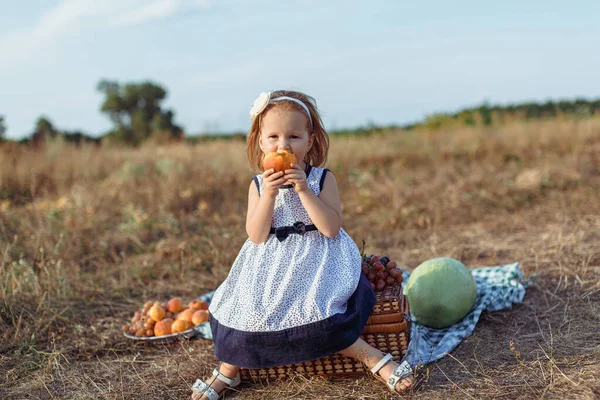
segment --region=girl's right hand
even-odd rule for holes
[[[262,175],[263,177],[263,195],[266,195],[270,197],[276,197],[278,193],[280,187],[285,183],[284,172],[274,172],[274,169],[265,170]]]

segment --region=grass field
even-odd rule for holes
[[[0,399],[187,399],[195,377],[206,377],[216,364],[211,342],[199,339],[168,346],[140,345],[125,339],[119,329],[146,300],[179,296],[187,300],[218,287],[247,237],[244,228],[248,187],[253,173],[248,169],[243,142],[214,142],[198,145],[175,145],[162,148],[116,149],[85,147],[77,149],[55,142],[40,150],[3,146],[0,153]],[[475,331],[452,354],[423,370],[424,384],[406,398],[573,398],[592,399],[600,396],[600,119],[517,122],[502,127],[423,132],[397,132],[361,137],[332,138],[329,166],[338,180],[344,212],[344,227],[359,246],[366,240],[365,252],[387,255],[409,271],[428,258],[446,256],[457,258],[471,268],[519,262],[526,277],[535,274],[536,286],[529,288],[523,302],[510,310],[483,314]],[[335,383],[297,378],[285,383],[249,386],[226,397],[249,399],[387,399],[391,396],[383,384],[368,376]]]

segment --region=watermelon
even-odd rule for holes
[[[476,284],[470,272],[464,264],[457,260],[445,257],[440,257],[428,260],[420,264],[411,274],[406,284],[405,291],[409,303],[410,311],[416,321],[422,325],[438,329],[449,327],[464,318],[473,307],[476,297]]]

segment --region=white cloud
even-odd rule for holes
[[[63,0],[53,9],[43,14],[37,22],[31,29],[11,32],[0,36],[0,68],[21,61],[33,58],[37,50],[50,47],[57,44],[62,37],[84,29],[97,28],[115,21],[119,24],[124,25],[139,24],[150,20],[167,17],[183,11],[194,9],[208,9],[211,3],[207,0],[156,0],[150,3],[146,0]]]
[[[210,7],[210,4],[208,0],[156,0],[156,1],[128,11],[122,14],[117,17],[116,23],[120,25],[133,25],[142,23],[161,18],[165,18],[184,10],[195,9],[206,9]]]
[[[173,14],[177,9],[179,5],[177,0],[159,0],[154,2],[133,10],[130,10],[120,15],[117,20],[117,24],[130,25],[145,22],[154,19],[167,17]]]
[[[90,20],[97,19],[109,13],[123,5],[127,1],[109,0],[63,0],[58,6],[42,15],[37,23],[31,29],[11,32],[0,37],[0,53],[3,57],[3,61],[10,62],[16,62],[26,60],[31,57],[37,50],[54,45],[63,37],[79,29],[83,26],[89,26]]]

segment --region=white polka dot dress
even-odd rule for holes
[[[290,233],[284,238],[271,233],[265,243],[255,244],[248,239],[242,247],[226,279],[215,292],[209,308],[217,359],[244,368],[261,368],[310,360],[334,353],[351,345],[361,333],[375,303],[375,296],[368,282],[361,272],[361,258],[357,245],[341,228],[336,238],[328,238],[317,230],[308,231],[302,234]],[[291,227],[300,222],[309,228],[314,226],[293,187],[287,185],[281,188],[275,201],[272,228]],[[318,196],[322,187],[327,170],[308,166],[307,181],[309,189]],[[262,174],[254,178],[258,191],[262,194]]]

